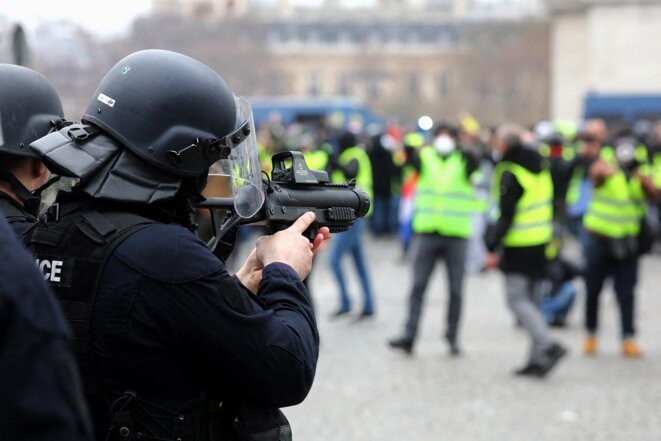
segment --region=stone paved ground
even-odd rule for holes
[[[639,340],[646,353],[642,360],[626,360],[619,355],[617,311],[612,290],[602,297],[602,323],[599,355],[591,358],[581,355],[583,302],[582,285],[577,307],[573,310],[568,328],[554,332],[570,349],[571,355],[545,380],[519,379],[511,375],[512,370],[523,364],[528,342],[515,326],[505,304],[499,272],[469,275],[466,284],[462,344],[466,354],[458,359],[449,357],[442,338],[445,309],[445,273],[437,269],[430,285],[418,343],[412,358],[387,348],[386,341],[401,331],[410,276],[408,265],[400,262],[398,244],[393,240],[372,240],[366,247],[370,261],[379,315],[369,322],[353,323],[351,318],[331,321],[328,315],[336,308],[337,290],[327,264],[327,253],[320,255],[312,277],[312,282],[321,338],[321,352],[315,384],[307,399],[301,405],[283,409],[290,420],[296,441],[466,440],[475,441],[589,441],[661,441],[661,254],[646,257],[642,264],[637,308]],[[358,302],[358,286],[351,262],[345,261],[353,298]]]

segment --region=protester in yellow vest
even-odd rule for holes
[[[543,378],[567,352],[563,346],[554,340],[539,307],[539,298],[540,281],[543,277],[547,259],[545,252],[553,234],[552,213],[553,186],[548,166],[537,151],[523,144],[522,138],[526,132],[523,128],[512,124],[504,124],[497,129],[494,153],[497,161],[493,185],[494,197],[498,202],[498,214],[485,235],[485,244],[489,253],[486,260],[487,269],[499,266],[503,273],[508,306],[530,338],[531,347],[526,366],[515,371],[516,375]]]
[[[583,223],[589,234],[586,255],[585,281],[586,285],[586,329],[588,334],[582,347],[585,353],[591,355],[597,352],[597,338],[599,297],[606,279],[612,278],[620,314],[621,322],[622,354],[626,357],[640,357],[642,352],[635,340],[635,287],[638,279],[639,243],[640,226],[643,219],[645,199],[653,200],[658,198],[658,193],[651,178],[641,173],[641,165],[635,158],[635,146],[630,142],[618,142],[616,148],[606,147],[602,148],[599,159],[590,168],[589,173],[594,189]]]
[[[415,194],[412,229],[414,234],[413,245],[413,284],[409,296],[408,312],[403,334],[389,341],[391,347],[411,353],[417,334],[425,292],[437,261],[441,259],[445,261],[448,277],[448,293],[447,322],[445,337],[452,355],[460,354],[458,337],[462,305],[463,285],[466,263],[467,241],[472,231],[472,218],[479,206],[471,180],[471,174],[477,169],[478,159],[457,147],[457,128],[444,123],[437,125],[434,131],[433,145],[424,147],[409,156],[409,163],[419,174]]]
[[[347,254],[351,255],[356,269],[362,290],[363,298],[362,309],[356,319],[359,320],[371,317],[375,314],[375,309],[369,268],[363,252],[363,238],[367,225],[367,218],[359,218],[347,231],[335,234],[330,252],[329,262],[340,292],[339,305],[338,309],[332,313],[332,317],[346,316],[351,310],[352,305],[347,286],[345,275],[341,263],[342,257]],[[335,183],[342,183],[355,179],[356,187],[365,191],[372,200],[372,172],[370,160],[362,145],[358,141],[356,134],[350,131],[346,131],[338,138],[336,154],[330,157],[331,180]],[[365,217],[370,217],[371,209]]]

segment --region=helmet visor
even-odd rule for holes
[[[242,218],[252,218],[261,208],[265,198],[263,190],[260,165],[258,157],[255,129],[251,106],[245,98],[235,95],[235,101],[237,113],[237,126],[240,130],[246,123],[250,132],[237,144],[233,144],[231,134],[227,137],[231,150],[229,158],[220,160],[211,165],[207,183],[203,193],[204,197],[227,197],[233,195],[235,212]]]

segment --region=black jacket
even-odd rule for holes
[[[0,438],[8,440],[63,441],[92,440],[92,431],[87,409],[82,393],[78,371],[71,349],[71,334],[56,298],[35,265],[35,261],[15,236],[4,219],[0,219],[0,260],[4,263],[0,267]]]
[[[192,232],[178,224],[154,223],[132,234],[113,251],[101,275],[92,323],[93,360],[101,377],[135,391],[141,398],[168,409],[174,409],[204,393],[210,393],[224,400],[241,401],[260,408],[276,408],[298,404],[305,398],[312,385],[318,357],[319,337],[310,296],[296,272],[286,264],[276,263],[264,267],[258,297],[249,293],[236,278],[228,273],[221,262]],[[93,407],[96,430],[101,434],[108,426],[107,413]]]
[[[26,209],[10,196],[7,193],[0,191],[0,213],[5,216],[10,226],[21,240],[22,240],[24,233],[33,225],[37,222],[37,218],[26,210]]]

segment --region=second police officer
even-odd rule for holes
[[[36,71],[26,67],[8,64],[0,64],[0,138],[0,211],[7,219],[14,231],[21,237],[35,222],[40,203],[40,196],[34,192],[47,183],[49,171],[29,147],[30,142],[47,134],[51,129],[63,126],[63,111],[58,94],[48,80]]]
[[[314,215],[306,212],[289,229],[261,238],[236,275],[228,274],[222,263],[192,231],[193,202],[200,200],[211,165],[220,159],[232,173],[236,211],[246,213],[260,207],[261,187],[251,187],[259,173],[251,109],[245,100],[233,94],[223,79],[209,67],[180,53],[161,50],[144,50],[129,55],[112,67],[98,87],[81,121],[31,144],[53,172],[81,180],[70,192],[60,192],[45,222],[35,227],[30,239],[36,255],[62,263],[57,279],[49,277],[76,331],[78,355],[99,440],[106,437],[211,440],[243,433],[262,434],[260,439],[290,439],[289,423],[277,408],[301,403],[311,388],[317,362],[319,338],[311,301],[302,281],[309,272],[314,252],[331,234],[323,227],[311,243],[301,233],[314,221]]]
[[[35,262],[22,243],[24,233],[35,223],[40,200],[37,190],[45,184],[48,178],[48,170],[28,147],[32,141],[63,125],[63,111],[57,92],[46,78],[33,69],[9,64],[0,64],[0,211],[5,219],[0,219],[0,261],[4,262],[0,270],[0,433],[3,439],[27,439],[37,441],[92,440],[92,432],[86,405],[81,389],[79,373],[71,350],[71,333],[54,295],[35,266]]]

